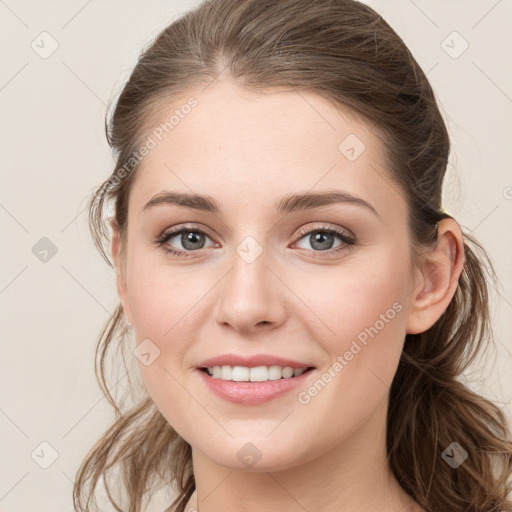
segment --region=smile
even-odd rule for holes
[[[207,390],[218,397],[238,405],[255,405],[262,404],[282,396],[299,387],[305,387],[305,383],[316,370],[312,366],[305,369],[294,369],[290,367],[269,366],[251,367],[225,366],[197,368],[197,373],[206,386]],[[257,380],[246,380],[251,378],[251,374]],[[221,376],[215,378],[214,373]]]

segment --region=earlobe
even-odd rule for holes
[[[112,257],[116,274],[116,286],[123,310],[125,318],[128,324],[132,327],[133,323],[128,297],[125,275],[125,267],[121,253],[119,228],[114,217],[110,217],[109,220],[111,226],[112,236],[112,244],[111,249]]]
[[[458,280],[463,268],[464,258],[463,235],[459,225],[454,219],[449,218],[441,220],[438,224],[438,240],[436,246],[424,256],[418,270],[414,288],[411,293],[412,298],[406,328],[407,334],[416,334],[426,331],[439,319],[450,303],[456,291]]]

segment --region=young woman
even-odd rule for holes
[[[138,512],[157,487],[174,487],[178,495],[167,511],[233,512],[272,511],[487,512],[512,510],[509,497],[512,460],[511,434],[501,409],[461,383],[461,374],[489,339],[488,282],[494,275],[482,247],[442,208],[441,190],[449,153],[449,138],[429,82],[403,41],[374,10],[353,0],[209,0],[168,26],[141,56],[119,98],[106,134],[118,160],[112,174],[97,190],[89,206],[94,240],[108,263],[111,250],[121,304],[104,329],[98,347],[100,384],[117,412],[117,420],[91,450],[79,469],[74,491],[75,509],[87,512],[100,481],[118,510]],[[115,343],[137,364],[144,391],[129,404],[116,404],[105,379],[107,357]],[[104,211],[109,202],[115,207],[108,226]],[[122,499],[112,495],[116,485],[125,491]]]

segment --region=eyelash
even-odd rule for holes
[[[314,257],[323,257],[319,254],[336,254],[344,250],[350,250],[355,246],[356,240],[337,228],[321,225],[313,228],[305,229],[300,230],[298,234],[299,240],[307,235],[318,233],[325,233],[337,235],[343,243],[335,249],[323,251],[318,251],[306,250]],[[188,258],[192,252],[198,252],[198,250],[194,251],[186,251],[174,249],[167,245],[167,241],[176,235],[185,232],[191,232],[203,234],[209,236],[207,232],[196,226],[186,226],[181,228],[167,231],[161,234],[156,240],[157,245],[166,253],[178,258]]]

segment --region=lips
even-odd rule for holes
[[[226,354],[207,359],[199,363],[197,367],[199,369],[217,366],[222,366],[226,365],[233,366],[251,367],[264,366],[273,366],[290,367],[294,369],[304,369],[313,368],[315,367],[311,364],[270,354],[258,354],[242,356],[243,355]]]
[[[288,395],[288,400],[294,400],[294,398],[289,396],[292,391],[302,387],[306,387],[306,383],[311,381],[315,374],[314,370],[304,371],[301,375],[290,378],[283,378],[276,380],[270,380],[258,382],[237,381],[225,380],[218,378],[214,378],[208,374],[205,370],[198,369],[196,373],[208,390],[219,398],[236,405],[250,406],[257,405],[262,405],[267,402],[279,398],[286,399],[285,396]],[[295,364],[298,362],[289,361]],[[205,361],[207,364],[210,360]]]

